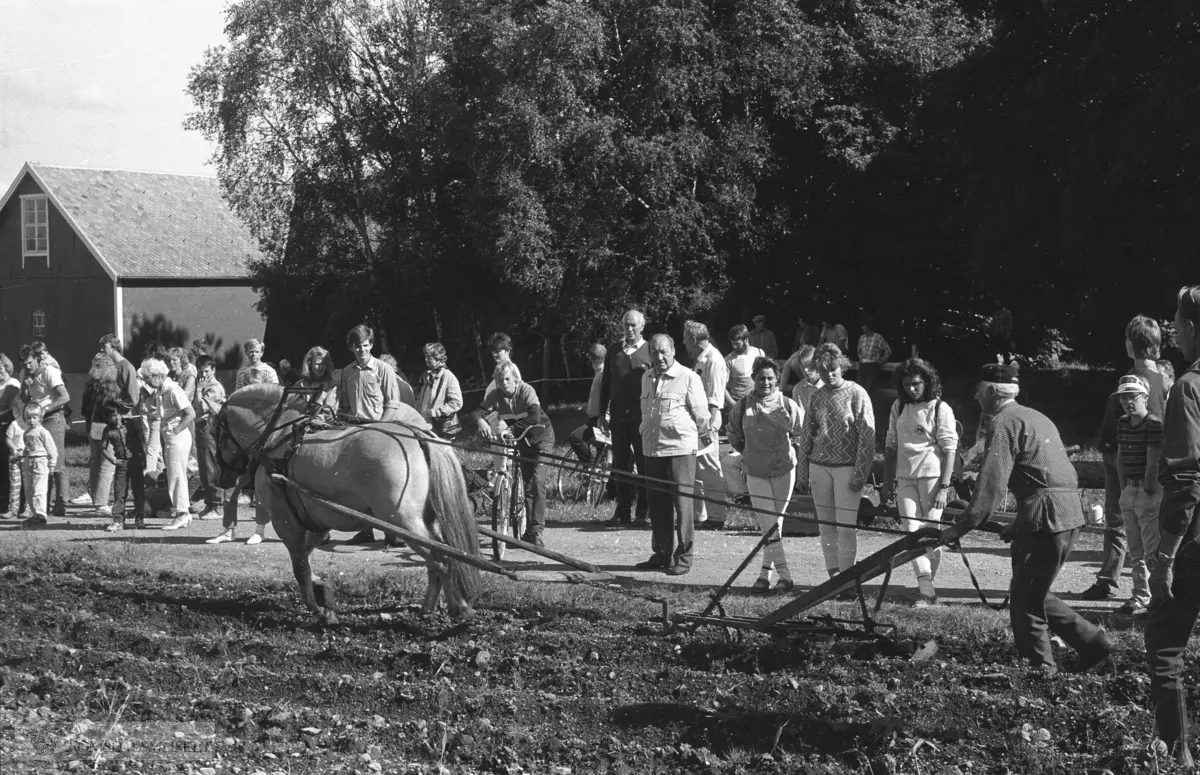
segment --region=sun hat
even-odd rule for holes
[[[1119,380],[1117,390],[1112,394],[1116,396],[1134,394],[1148,395],[1149,391],[1143,380],[1138,375],[1124,375]]]

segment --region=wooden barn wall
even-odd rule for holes
[[[224,365],[248,338],[263,338],[266,323],[255,308],[260,296],[248,286],[204,287],[156,287],[122,287],[123,325],[122,339],[135,362],[140,362],[142,349],[147,342],[157,340],[168,346],[182,346],[209,335],[216,337],[218,365]]]

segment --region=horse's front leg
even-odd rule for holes
[[[428,579],[427,591],[425,597],[422,608],[423,615],[429,615],[433,613],[437,610],[439,597],[441,593],[442,584],[440,571],[435,565],[436,560],[432,557],[428,557],[426,560]]]
[[[305,606],[316,616],[327,624],[333,625],[337,623],[337,616],[331,611],[324,609],[319,605],[314,587],[312,571],[307,548],[293,550],[289,547],[292,557],[293,571],[297,581],[301,599]]]

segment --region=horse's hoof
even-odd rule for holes
[[[336,614],[331,611],[327,611],[324,615],[322,621],[325,627],[337,627],[340,623]]]
[[[325,609],[332,609],[334,606],[334,601],[335,597],[332,589],[324,585],[314,585],[313,589],[314,595],[314,599],[318,606]]]
[[[451,613],[451,617],[454,621],[466,624],[474,621],[475,615],[473,609],[468,605],[464,605],[464,607]]]

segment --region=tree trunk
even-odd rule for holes
[[[543,321],[542,328],[543,343],[542,362],[542,380],[541,400],[544,407],[548,407],[550,399],[550,380],[551,352],[552,344],[548,325]]]
[[[568,355],[566,343],[566,337],[560,335],[558,338],[560,353],[563,359],[565,376],[569,381],[572,377],[572,372],[570,359]]]
[[[474,338],[474,348],[480,374],[485,386],[491,381],[484,363],[482,353],[482,334],[478,318],[471,314],[473,338]]]

